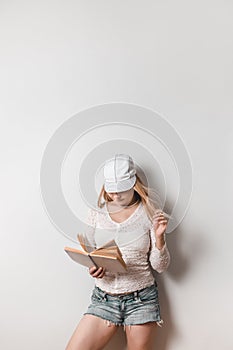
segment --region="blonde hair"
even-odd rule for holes
[[[156,210],[160,209],[158,205],[155,204],[149,196],[149,188],[143,184],[139,176],[136,173],[136,181],[134,187],[133,186],[136,195],[136,199],[140,201],[143,205],[145,209],[150,220],[152,220],[152,218]],[[112,200],[109,196],[107,192],[105,190],[103,185],[99,195],[97,203],[98,207],[101,208],[105,205],[105,202],[111,202]],[[104,199],[104,202],[101,200]]]

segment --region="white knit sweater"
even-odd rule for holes
[[[88,228],[86,232],[86,236],[91,245],[97,248],[114,238],[121,251],[122,256],[127,266],[127,271],[123,273],[114,273],[107,271],[102,279],[96,278],[95,281],[96,286],[109,293],[123,293],[135,291],[144,288],[153,284],[154,280],[151,267],[159,273],[163,272],[168,266],[170,262],[170,256],[166,243],[160,251],[156,246],[156,240],[152,225],[146,213],[144,206],[141,202],[131,216],[120,224],[112,220],[105,206],[101,209],[96,210],[90,209],[88,217]]]

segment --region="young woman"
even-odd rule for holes
[[[160,315],[160,311],[157,285],[152,272],[152,268],[161,274],[168,266],[170,261],[170,257],[165,238],[165,233],[167,225],[167,220],[162,211],[156,209],[149,197],[148,188],[144,186],[137,174],[132,158],[125,154],[118,154],[105,162],[104,171],[105,182],[98,199],[98,210],[91,209],[89,213],[89,224],[91,229],[87,232],[87,239],[91,245],[98,247],[107,242],[101,229],[105,232],[114,232],[114,238],[121,251],[124,260],[127,266],[127,271],[123,273],[114,273],[105,270],[101,267],[97,268],[93,266],[89,270],[90,275],[95,279],[95,285],[91,299],[91,303],[76,329],[67,345],[66,350],[100,350],[105,346],[117,330],[119,325],[123,325],[126,333],[128,350],[153,350],[153,337],[157,325],[161,326],[163,322]]]

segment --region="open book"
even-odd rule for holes
[[[114,272],[126,272],[126,265],[122,257],[120,250],[116,244],[114,240],[109,241],[109,242],[97,249],[91,251],[85,244],[82,235],[77,235],[78,239],[84,251],[69,247],[65,247],[64,249],[71,259],[80,264],[88,267],[92,267],[93,265],[97,267],[102,267],[109,271]]]

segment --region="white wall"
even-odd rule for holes
[[[167,273],[159,277],[163,315],[166,324],[158,333],[156,348],[161,350],[232,349],[233,343],[231,328],[233,318],[231,266],[232,262],[232,180],[233,170],[232,166],[233,136],[231,117],[233,109],[232,89],[233,77],[232,16],[233,4],[229,1],[86,1],[23,1],[0,2],[1,72],[0,86],[1,90],[1,230],[0,344],[2,349],[62,350],[89,302],[89,296],[93,282],[84,269],[72,263],[63,255],[63,248],[69,241],[53,226],[44,210],[40,196],[40,169],[42,156],[48,141],[59,126],[77,112],[98,104],[118,101],[137,104],[156,110],[170,122],[181,136],[190,154],[193,168],[193,194],[189,209],[181,224],[168,238],[173,263]],[[119,333],[107,349],[124,349],[123,334]]]

